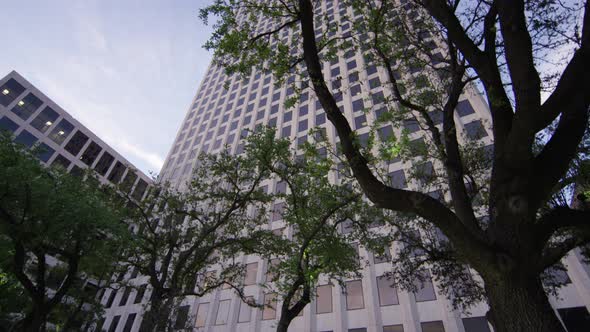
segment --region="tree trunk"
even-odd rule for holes
[[[518,273],[506,273],[500,278],[486,278],[484,275],[485,288],[491,309],[488,316],[496,332],[554,332],[565,331],[549,302],[539,277],[528,273]],[[521,269],[526,269],[526,267],[521,267]]]
[[[23,331],[38,332],[45,332],[46,325],[45,327],[47,316],[47,310],[41,306],[33,304],[32,310],[25,318],[23,322]]]
[[[150,302],[150,306],[148,310],[145,314],[143,320],[142,327],[141,331],[150,332],[158,332],[167,331],[170,318],[171,311],[171,306],[169,302],[162,293],[155,291],[152,295]]]
[[[288,330],[288,328],[291,322],[296,316],[295,314],[293,317],[293,315],[285,313],[286,314],[281,314],[281,316],[277,326],[277,332],[287,332]]]

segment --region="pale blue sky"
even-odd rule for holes
[[[180,124],[212,57],[201,47],[211,30],[198,20],[198,9],[209,1],[202,0],[21,0],[4,2],[0,14],[0,26],[2,45],[0,67],[0,78],[14,69],[144,172],[158,172]]]

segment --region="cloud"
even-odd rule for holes
[[[142,160],[152,166],[156,172],[162,168],[164,161],[158,154],[151,152],[145,150],[138,146],[132,144],[124,140],[120,140],[111,144],[116,150],[122,154],[129,153],[137,158]]]

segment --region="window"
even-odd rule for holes
[[[579,332],[586,331],[590,330],[590,316],[587,309],[584,307],[575,307],[571,308],[563,308],[557,310],[564,324],[568,331],[573,332]]]
[[[362,280],[354,280],[352,281],[346,281],[346,300],[347,310],[363,309],[364,307],[363,291],[362,286]]]
[[[351,329],[348,329],[348,332],[367,332],[367,329],[365,328],[355,328]]]
[[[418,121],[415,119],[404,119],[403,122],[404,129],[408,131],[410,134],[420,130],[420,127]]]
[[[135,319],[137,315],[136,313],[133,313],[128,315],[123,331],[124,332],[131,332]]]
[[[25,146],[29,148],[33,146],[37,140],[37,137],[25,130],[22,130],[20,134],[15,138],[15,142],[16,142]]]
[[[137,178],[137,174],[131,171],[128,171],[121,185],[122,189],[127,192],[131,192],[130,191]]]
[[[204,327],[206,324],[206,320],[208,311],[209,303],[199,303],[197,311],[195,327]]]
[[[307,119],[300,121],[298,125],[298,132],[303,132],[308,129],[308,123]]]
[[[118,184],[121,179],[124,172],[125,172],[126,168],[121,162],[117,161],[117,162],[111,171],[108,177],[108,180],[113,183]]]
[[[41,132],[45,133],[49,127],[53,124],[58,117],[58,113],[49,107],[45,107],[45,109],[31,122],[31,126],[32,126]]]
[[[485,317],[481,316],[482,317],[474,317],[462,318],[462,320],[465,330],[465,332],[491,332],[487,321]]]
[[[377,87],[381,86],[381,83],[378,77],[376,77],[374,78],[369,80],[369,85],[371,89],[377,88]]]
[[[77,156],[80,151],[85,144],[88,140],[88,136],[81,132],[82,131],[77,131],[66,145],[65,148],[66,151],[70,152],[73,156]]]
[[[488,136],[488,135],[482,124],[480,120],[476,120],[471,122],[464,125],[467,135],[470,139],[475,140]]]
[[[400,325],[395,325],[383,326],[383,332],[404,332],[403,325],[399,324]]]
[[[468,100],[463,100],[459,102],[456,108],[456,110],[460,117],[475,113],[474,109],[473,108]]]
[[[176,318],[174,328],[177,329],[185,329],[188,327],[187,324],[187,320],[190,307],[189,305],[186,305],[179,307],[176,314]]]
[[[259,263],[255,262],[254,263],[250,263],[246,265],[246,273],[244,281],[244,285],[246,286],[253,285],[256,283],[257,271],[258,264]]]
[[[89,166],[95,161],[98,155],[102,149],[97,143],[93,142],[91,142],[84,152],[80,158],[80,160],[84,163]]]
[[[137,200],[141,200],[147,188],[147,182],[140,178],[133,192],[132,197]]]
[[[249,296],[245,298],[246,302],[242,301],[240,304],[239,314],[238,319],[238,323],[247,322],[251,321],[251,317],[252,307],[247,303],[252,303],[254,300],[253,296]]]
[[[321,113],[321,114],[316,115],[316,126],[318,126],[324,124],[326,121],[326,115],[325,113]]]
[[[444,326],[442,321],[433,321],[431,322],[422,322],[421,325],[422,332],[445,332]]]
[[[53,155],[55,151],[55,150],[50,147],[44,143],[39,144],[39,151],[37,151],[36,156],[43,162],[47,162]]]
[[[114,160],[114,158],[112,155],[105,151],[95,166],[95,171],[99,174],[103,176],[104,176],[112,164]]]
[[[7,117],[4,117],[0,119],[0,131],[6,131],[14,133],[18,127],[18,124],[11,120]]]
[[[390,173],[389,174],[390,184],[393,188],[402,189],[407,187],[407,184],[405,174],[403,170],[397,170]]]
[[[15,80],[11,78],[4,84],[0,88],[0,104],[6,107],[25,91],[25,88],[21,85]]]
[[[292,120],[292,113],[290,110],[289,112],[285,112],[283,116],[283,123],[288,122]]]
[[[280,263],[280,259],[276,258],[270,260],[267,266],[267,269],[265,281],[274,281],[275,277],[277,276],[276,269],[279,263]]]
[[[420,272],[420,277],[414,280],[413,282],[417,289],[414,293],[416,302],[420,302],[431,301],[436,300],[436,295],[432,281],[429,272],[425,270]],[[420,278],[424,280],[423,281],[419,280]]]
[[[26,121],[42,104],[41,100],[31,93],[29,93],[26,97],[21,100],[13,107],[11,111],[22,119]]]
[[[268,293],[264,295],[264,307],[262,315],[262,319],[265,320],[275,319],[276,317],[276,294],[274,293]]]
[[[65,168],[63,169],[67,169],[69,166],[71,162],[66,158],[60,154],[58,154],[54,160],[52,162],[51,166],[59,166]]]
[[[317,287],[316,292],[316,314],[331,313],[332,311],[332,286],[328,284],[326,285],[322,285]]]
[[[360,129],[366,126],[366,117],[364,114],[358,115],[360,116],[355,117],[355,129]]]
[[[386,276],[381,276],[377,278],[378,293],[380,306],[384,306],[395,305],[399,304],[399,302],[396,288],[392,286],[392,282],[390,278]]]
[[[219,301],[219,302],[215,324],[216,325],[223,325],[227,324],[228,317],[230,306],[231,300],[228,299],[226,300]]]
[[[112,305],[114,301],[115,297],[117,293],[117,291],[115,290],[111,290],[109,297],[106,304],[105,303],[105,308],[110,308]]]
[[[126,303],[129,297],[131,290],[131,288],[127,287],[126,287],[121,298],[119,302],[119,306],[124,306]]]
[[[281,137],[289,137],[291,133],[291,126],[285,126],[287,127],[283,127],[281,134]]]
[[[119,315],[115,316],[111,322],[108,332],[115,332],[118,326],[118,324],[120,320],[121,316]]]

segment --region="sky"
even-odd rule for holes
[[[116,150],[138,168],[146,173],[159,171],[180,125],[211,59],[211,54],[201,47],[212,31],[198,19],[198,9],[210,2],[205,0],[26,0],[4,1],[0,15],[0,30],[2,34],[2,49],[0,59],[0,78],[14,69],[50,98]]]

